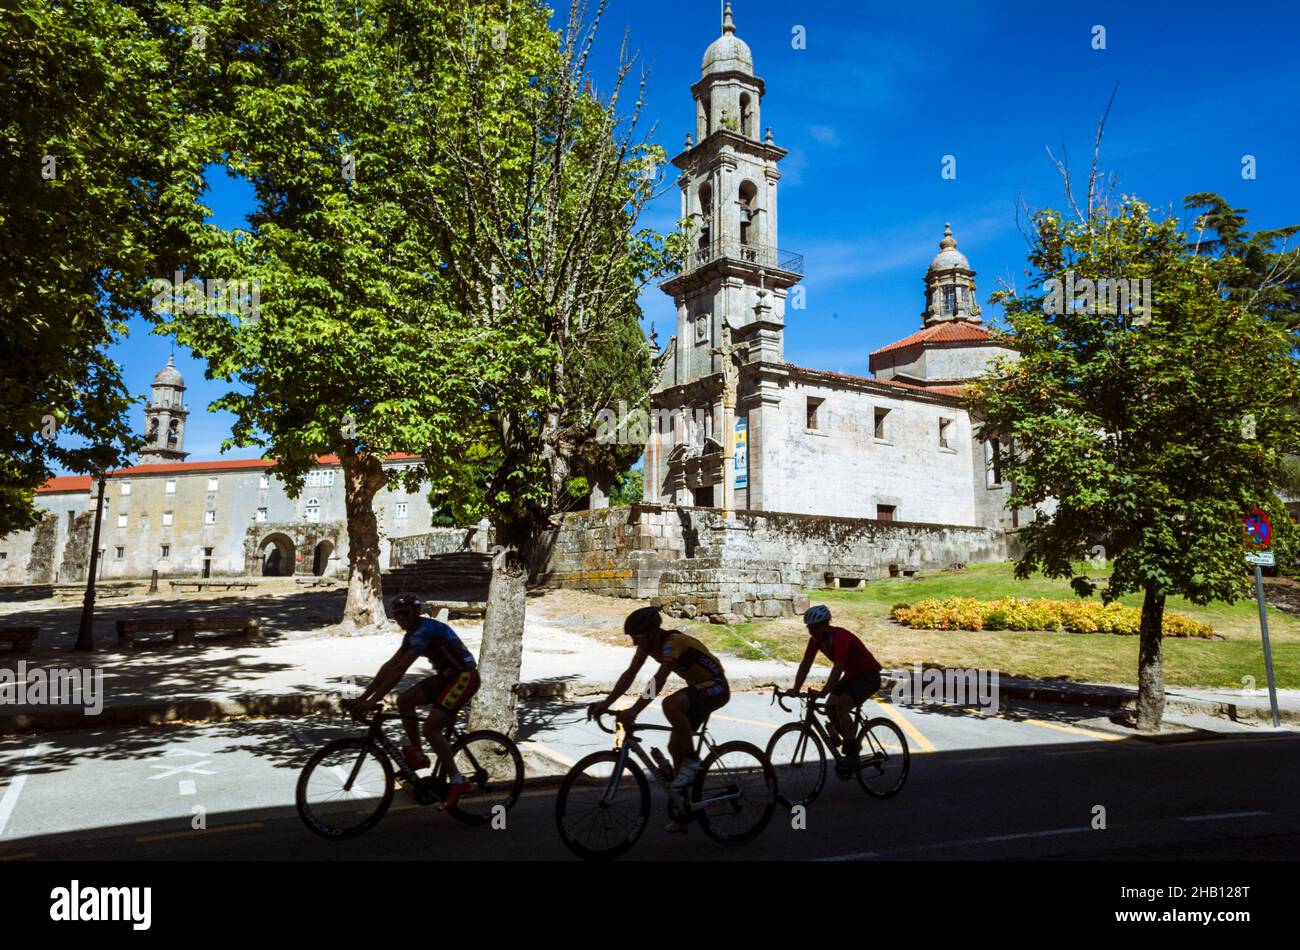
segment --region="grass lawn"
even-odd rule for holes
[[[1138,636],[1012,631],[919,631],[893,623],[887,615],[894,604],[930,598],[967,597],[988,600],[1004,597],[1074,598],[1067,582],[1038,577],[1017,581],[1009,564],[972,565],[963,571],[869,582],[864,590],[810,591],[811,602],[828,604],[836,623],[857,632],[886,667],[908,667],[915,663],[936,663],[948,667],[995,668],[1004,674],[1080,681],[1136,684]],[[1256,689],[1267,685],[1255,600],[1195,606],[1181,598],[1168,598],[1167,609],[1211,625],[1221,640],[1164,639],[1164,675],[1168,684],[1241,689],[1244,677],[1254,676]],[[695,623],[689,631],[713,648],[758,659],[765,655],[795,663],[802,655],[807,636],[798,617],[782,620],[729,626]],[[1275,673],[1279,688],[1300,688],[1300,619],[1271,608],[1268,612]],[[1121,603],[1140,608],[1141,597],[1121,597]],[[1109,570],[1088,569],[1089,576],[1103,578]]]

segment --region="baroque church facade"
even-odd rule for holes
[[[676,332],[661,353],[659,383],[652,396],[653,418],[673,420],[652,434],[645,458],[644,501],[656,504],[1012,529],[1018,519],[1006,507],[1007,488],[1000,479],[997,440],[978,441],[978,423],[960,403],[965,383],[982,373],[995,356],[1015,354],[994,340],[982,321],[973,270],[948,226],[924,277],[924,302],[919,331],[870,355],[871,376],[852,376],[793,365],[783,355],[788,300],[803,275],[802,257],[780,249],[778,226],[779,163],[787,154],[760,123],[765,84],[756,74],[750,47],[737,36],[729,3],[720,36],[705,51],[700,80],[692,86],[696,128],[672,163],[680,171],[681,217],[691,223],[692,249],[680,272],[661,285],[677,306]]]

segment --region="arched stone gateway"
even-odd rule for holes
[[[277,533],[266,536],[257,547],[261,563],[261,575],[266,576],[291,576],[295,569],[295,547],[293,542],[288,536],[281,533]]]
[[[312,572],[317,576],[322,576],[326,574],[329,568],[329,563],[334,551],[334,544],[328,540],[322,540],[315,547]]]

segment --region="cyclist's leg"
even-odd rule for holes
[[[478,690],[479,680],[476,669],[450,674],[442,679],[441,687],[435,695],[429,698],[433,708],[425,724],[425,735],[438,758],[444,773],[453,782],[461,777],[456,768],[450,742],[446,735],[447,728],[453,723],[458,712]]]
[[[422,754],[422,745],[420,737],[420,727],[415,718],[419,706],[428,704],[432,700],[428,697],[438,689],[439,677],[435,676],[425,679],[399,694],[397,701],[398,712],[404,717],[402,723],[409,745],[418,754]]]
[[[679,770],[684,762],[693,756],[693,738],[696,726],[691,715],[692,701],[695,688],[689,686],[665,698],[662,703],[662,708],[672,730],[668,744],[668,748],[675,771]]]
[[[851,714],[853,703],[852,696],[839,685],[836,690],[827,698],[826,705],[829,717],[841,741],[851,740],[853,736],[853,728]]]

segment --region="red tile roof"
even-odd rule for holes
[[[873,352],[872,356],[905,348],[913,345],[929,343],[986,342],[992,338],[990,331],[982,325],[961,321],[952,321],[935,324],[901,340]]]
[[[141,476],[224,471],[243,471],[272,468],[276,463],[276,459],[235,459],[189,462],[149,464],[113,470],[108,473],[110,477]],[[38,489],[38,493],[91,491],[92,476],[87,475],[53,477]],[[402,453],[393,453],[385,457],[385,461],[398,461],[416,459],[420,456]],[[317,456],[316,462],[320,465],[339,465],[338,455]]]

